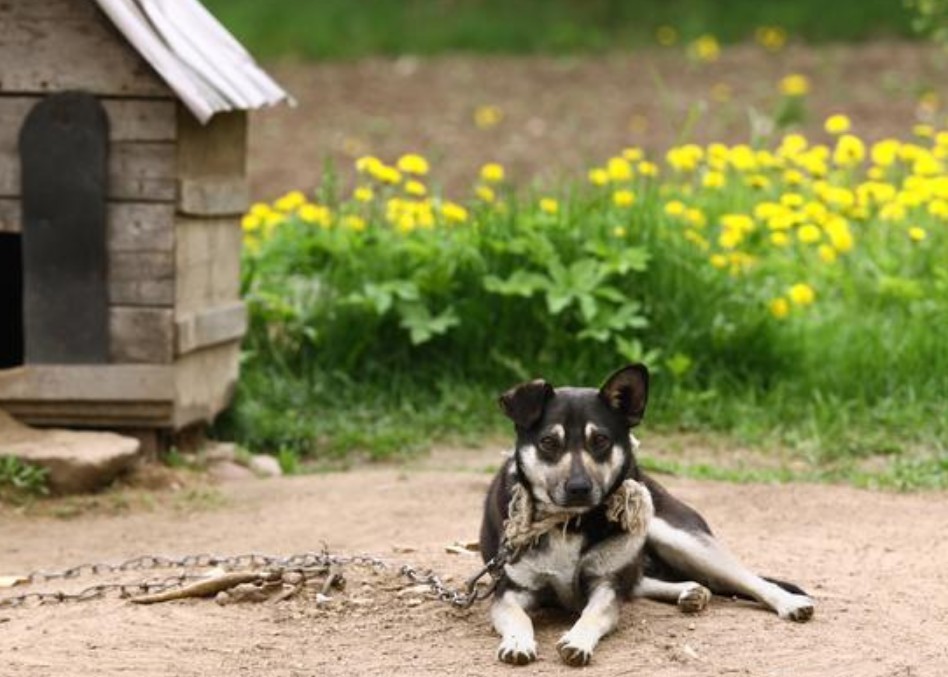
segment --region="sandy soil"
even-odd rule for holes
[[[601,644],[588,671],[592,674],[704,675],[939,676],[948,673],[948,540],[942,535],[948,519],[948,500],[940,494],[901,495],[872,493],[843,487],[734,485],[666,478],[667,485],[706,514],[720,537],[755,569],[805,585],[817,599],[817,616],[807,625],[792,624],[744,603],[717,598],[706,613],[691,618],[661,604],[640,600],[624,606],[619,630]],[[349,567],[347,589],[322,608],[308,598],[278,604],[219,606],[199,599],[141,608],[117,599],[26,609],[0,609],[0,671],[5,677],[60,675],[472,675],[510,674],[494,657],[497,640],[488,624],[485,604],[460,613],[438,602],[397,593],[405,584],[397,576]],[[69,520],[22,514],[6,509],[0,516],[0,574],[61,567],[85,561],[115,561],[139,554],[236,553],[251,551],[286,554],[328,547],[333,553],[375,553],[396,564],[408,561],[452,575],[455,584],[477,568],[476,557],[446,553],[445,544],[476,538],[481,501],[490,477],[483,469],[498,462],[498,451],[439,452],[416,465],[226,484],[202,501],[167,501],[167,491],[133,509],[91,510]],[[538,620],[539,662],[519,671],[525,674],[566,673],[552,646],[571,620],[555,613]]]
[[[422,152],[433,161],[433,177],[455,198],[467,198],[481,163],[502,161],[512,181],[522,186],[538,178],[549,183],[565,177],[584,176],[585,170],[634,143],[661,153],[689,129],[688,118],[696,114],[685,138],[700,141],[746,142],[750,137],[749,109],[772,113],[778,99],[778,80],[790,73],[804,73],[811,82],[805,131],[813,138],[825,140],[821,122],[835,111],[851,114],[855,131],[871,140],[892,134],[904,138],[916,120],[941,115],[940,109],[919,108],[919,96],[929,90],[946,102],[945,55],[932,47],[916,44],[874,42],[862,45],[816,48],[794,46],[772,55],[753,45],[727,47],[715,64],[691,64],[679,50],[645,50],[630,54],[567,58],[531,57],[461,57],[374,59],[345,63],[275,63],[269,69],[300,102],[297,108],[280,107],[255,114],[251,120],[251,194],[269,200],[290,189],[311,190],[318,185],[328,157],[346,177],[356,157],[371,152],[391,162],[404,152]],[[474,124],[474,110],[485,105],[497,106],[503,115],[499,124],[485,131]]]

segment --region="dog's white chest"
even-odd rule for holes
[[[519,586],[532,590],[538,590],[551,587],[563,604],[572,605],[576,600],[578,575],[583,562],[581,553],[584,542],[584,535],[576,533],[565,533],[557,530],[548,534],[544,542],[541,546],[527,550],[515,563],[506,565],[505,570],[508,577]]]

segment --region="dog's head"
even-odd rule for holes
[[[519,384],[499,397],[502,410],[514,422],[517,436],[515,455],[518,468],[529,485],[534,498],[548,510],[565,510],[580,513],[600,503],[634,462],[630,430],[643,418],[648,394],[648,370],[643,364],[625,366],[611,375],[600,389],[567,387],[555,388],[542,379]]]

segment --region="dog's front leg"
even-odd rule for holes
[[[576,667],[587,665],[599,640],[616,627],[619,615],[619,601],[613,586],[606,581],[595,587],[579,619],[567,633],[557,643],[556,648],[562,660],[569,665]]]
[[[527,591],[517,591],[508,589],[495,599],[491,608],[491,617],[494,628],[503,637],[497,651],[497,658],[504,662],[517,665],[525,665],[537,659],[537,651],[532,622],[526,611],[535,605],[534,595]]]

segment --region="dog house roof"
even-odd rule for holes
[[[236,39],[196,0],[96,0],[98,5],[134,47],[201,122],[206,123],[216,112],[253,109],[286,101],[292,104],[292,99],[254,60]]]

